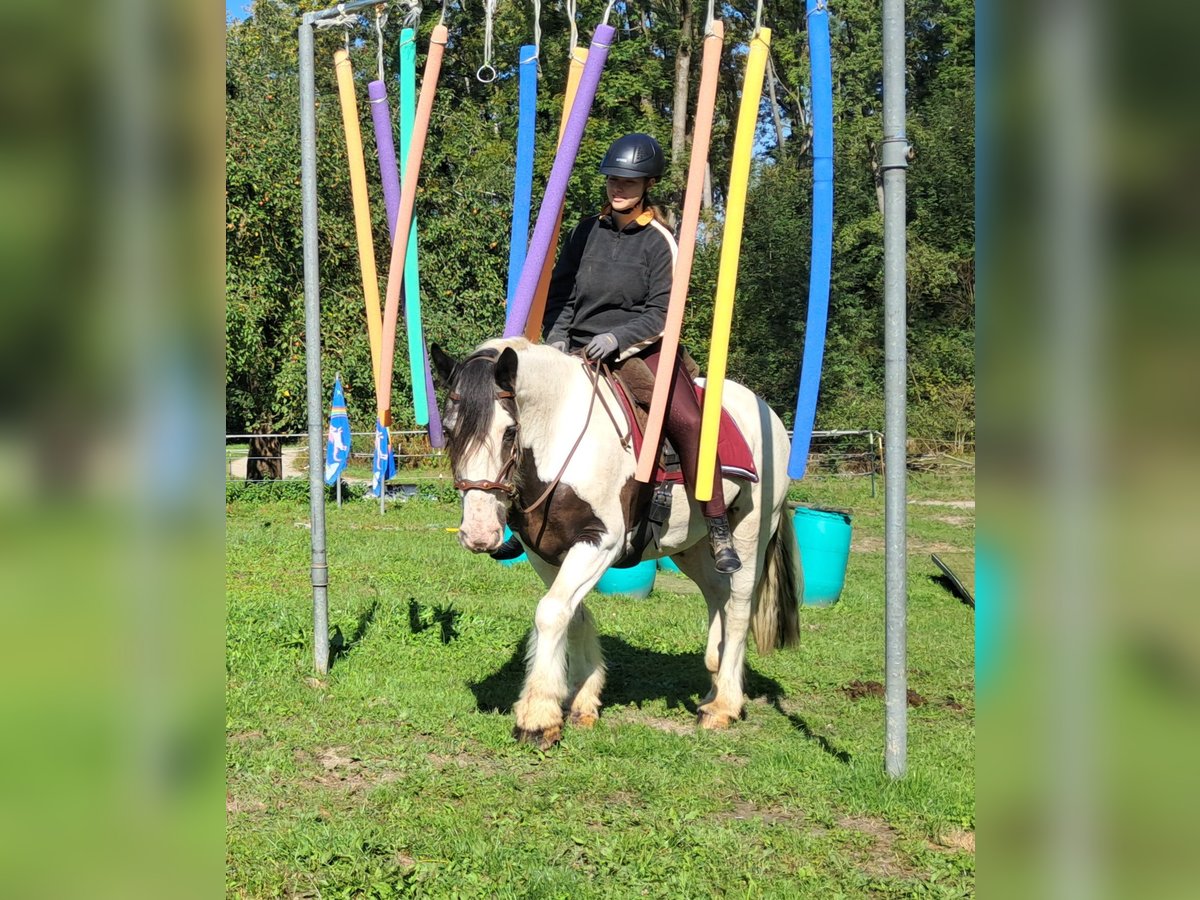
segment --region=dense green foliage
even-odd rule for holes
[[[260,2],[252,18],[227,29],[227,428],[239,432],[255,428],[301,429],[304,422],[304,372],[295,14],[276,2]],[[970,0],[917,0],[908,4],[908,130],[915,154],[909,173],[910,433],[947,442],[974,438],[974,8]],[[460,353],[503,329],[517,107],[516,47],[532,39],[531,6],[500,3],[494,38],[499,79],[485,86],[473,77],[484,56],[482,6],[450,4],[451,31],[416,203],[419,227],[422,299],[428,338]],[[767,10],[783,139],[780,144],[764,97],[743,244],[729,369],[790,421],[795,399],[808,289],[811,177],[807,100],[808,60],[803,1],[783,0]],[[835,230],[831,311],[818,428],[882,427],[882,224],[876,178],[881,122],[881,27],[878,3],[868,0],[842,0],[831,7],[835,98]],[[675,62],[689,52],[693,103],[705,5],[674,0],[618,3],[611,16],[618,30],[566,198],[567,224],[596,209],[603,192],[596,165],[610,139],[631,130],[649,131],[671,149]],[[373,414],[370,367],[341,120],[330,55],[344,40],[339,31],[317,33],[318,143],[324,392],[341,372],[356,427],[368,427]],[[685,337],[703,365],[720,247],[720,221],[751,12],[724,6],[728,30],[712,152],[714,202],[693,274]],[[568,27],[564,9],[549,3],[543,10],[534,213],[553,160],[566,68]],[[376,71],[374,37],[366,28],[352,53],[357,76],[381,283],[386,274],[389,249],[365,87]],[[409,424],[407,351],[400,338],[394,380],[398,422]],[[679,208],[686,165],[677,160],[656,198],[669,208]],[[387,83],[396,109],[395,50],[400,26],[394,15],[386,30]],[[599,0],[579,3],[582,45],[605,8]],[[418,45],[423,52],[436,15],[425,15]]]
[[[229,505],[226,518],[227,618],[226,656],[227,896],[238,897],[631,898],[782,897],[960,898],[975,895],[974,614],[942,585],[928,553],[971,550],[975,510],[919,503],[910,507],[908,775],[897,782],[883,774],[883,497],[871,497],[867,481],[806,481],[795,486],[810,503],[851,509],[855,541],[845,591],[833,607],[801,610],[801,646],[765,656],[747,653],[747,718],[721,733],[696,730],[694,709],[710,683],[703,662],[705,605],[686,578],[661,574],[649,599],[590,596],[608,665],[603,716],[591,731],[568,726],[561,744],[546,754],[513,741],[511,705],[521,688],[523,645],[542,586],[527,563],[509,567],[463,551],[446,528],[460,519],[459,505],[412,501],[391,506],[383,518],[370,499],[328,509],[332,667],[320,681],[312,675],[309,543],[304,504],[249,496]],[[913,499],[971,498],[974,479],[912,474]]]

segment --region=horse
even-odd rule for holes
[[[561,739],[565,717],[573,726],[590,727],[599,719],[605,668],[594,618],[582,600],[613,563],[630,564],[630,554],[647,559],[669,555],[704,594],[709,620],[705,662],[712,679],[711,689],[697,708],[697,724],[704,729],[724,728],[744,717],[743,673],[748,629],[761,653],[798,643],[798,611],[804,587],[801,560],[786,502],[789,440],[781,420],[763,401],[737,382],[725,381],[723,404],[752,450],[759,479],[725,477],[722,483],[734,542],[744,566],[731,576],[716,571],[700,506],[679,486],[673,487],[671,508],[658,540],[641,549],[636,539],[654,487],[637,483],[628,417],[619,410],[611,387],[586,360],[520,337],[486,341],[460,363],[432,344],[431,357],[449,396],[442,417],[455,484],[463,500],[458,542],[473,553],[495,553],[509,523],[547,589],[538,603],[527,646],[525,682],[515,706],[514,738],[547,750]],[[611,412],[592,414],[600,405]]]

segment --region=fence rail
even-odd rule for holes
[[[848,429],[842,430],[814,431],[806,477],[819,479],[871,477],[873,493],[875,476],[882,473],[884,435],[876,429]],[[270,461],[277,465],[282,479],[307,478],[307,433],[272,433],[268,434],[226,434],[226,481],[244,479],[250,462]],[[448,459],[443,450],[429,448],[425,429],[391,431],[400,444],[395,453],[399,470],[391,481],[403,481],[406,471],[413,476],[449,473]],[[974,441],[952,442],[910,437],[908,443],[908,465],[910,469],[974,468]],[[237,443],[247,443],[256,439],[279,440],[279,454],[250,456],[248,446],[230,446]],[[373,452],[357,452],[351,451],[351,460],[370,462]],[[351,438],[374,438],[375,431],[351,432]],[[369,471],[359,476],[350,474],[346,481],[369,480]],[[412,449],[418,438],[425,449],[420,452],[404,452]]]

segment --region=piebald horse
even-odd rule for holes
[[[457,540],[469,551],[486,554],[500,548],[506,523],[519,538],[547,590],[538,603],[528,644],[526,677],[515,711],[515,738],[547,749],[560,739],[566,715],[574,726],[589,727],[598,719],[606,671],[594,619],[582,601],[610,565],[629,558],[640,517],[646,513],[652,488],[637,483],[627,421],[607,384],[581,359],[521,338],[488,340],[459,364],[433,345],[430,353],[450,395],[443,416],[448,451],[463,510]],[[705,664],[712,676],[711,689],[698,707],[698,724],[705,728],[724,728],[744,715],[743,673],[748,630],[752,630],[760,653],[796,643],[803,581],[798,549],[786,503],[789,440],[781,420],[762,400],[740,384],[726,381],[723,402],[752,449],[760,481],[726,477],[723,483],[735,545],[744,567],[730,577],[715,570],[701,508],[678,485],[657,547],[652,540],[640,555],[646,559],[669,554],[704,593],[709,619]]]

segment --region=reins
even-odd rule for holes
[[[626,441],[612,411],[600,391],[601,375],[607,376],[611,374],[608,366],[601,361],[593,365],[587,359],[583,358],[585,368],[588,372],[592,387],[591,397],[583,426],[572,447],[555,477],[537,499],[527,507],[522,508],[522,514],[527,514],[537,509],[550,495],[558,485],[568,465],[587,432],[596,399],[599,398],[624,446]]]

